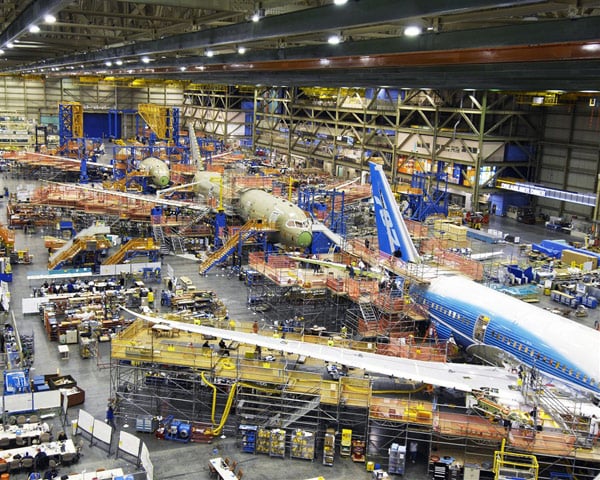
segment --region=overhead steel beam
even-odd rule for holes
[[[564,62],[533,62],[525,65],[519,62],[505,63],[501,65],[460,65],[395,67],[363,70],[312,70],[252,72],[202,72],[186,74],[159,74],[155,78],[181,80],[205,84],[305,86],[340,87],[349,86],[358,87],[424,88],[467,89],[485,90],[489,89],[514,90],[562,90],[572,92],[597,91],[600,74],[600,61],[574,61],[569,63],[567,68]],[[573,75],[572,71],[577,71],[577,75]]]
[[[12,23],[8,25],[0,35],[0,47],[5,46],[7,42],[12,42],[29,29],[32,24],[38,25],[42,23],[43,19],[46,14],[54,14],[71,4],[73,0],[34,0],[22,11]]]
[[[183,8],[213,10],[237,12],[244,11],[248,9],[252,9],[256,2],[252,0],[144,0],[144,4],[158,5],[162,6]],[[139,0],[118,0],[119,2],[126,3],[139,3]]]
[[[363,0],[359,2],[351,2],[343,6],[329,5],[263,18],[259,23],[248,22],[206,30],[184,33],[158,40],[141,42],[117,48],[106,49],[54,59],[48,62],[4,70],[15,72],[38,66],[59,67],[76,64],[102,62],[106,60],[219,46],[280,38],[289,36],[313,34],[321,31],[325,32],[431,16],[447,15],[475,10],[508,7],[518,5],[540,3],[540,0],[499,1],[485,0],[413,0],[403,2],[400,9],[396,0]]]

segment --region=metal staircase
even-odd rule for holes
[[[169,238],[171,245],[171,249],[174,254],[184,254],[186,251],[184,242],[182,237],[177,235],[173,235],[169,237]]]
[[[318,408],[320,404],[320,396],[317,396],[312,399],[301,406],[294,411],[286,414],[278,418],[272,417],[269,421],[266,426],[277,426],[284,429],[297,422],[301,418],[306,415]],[[274,420],[278,423],[271,424]]]
[[[164,234],[164,231],[161,225],[152,225],[152,231],[153,237],[156,243],[161,246],[159,250],[161,254],[169,254],[171,249],[170,248],[170,244],[167,238]]]
[[[239,242],[243,242],[255,233],[257,232],[272,231],[273,227],[267,223],[255,220],[250,220],[240,228],[234,235],[230,236],[224,245],[209,255],[202,263],[199,268],[200,275],[207,273],[210,269],[231,254],[234,249],[238,246]]]
[[[368,302],[360,302],[358,305],[360,309],[362,316],[363,320],[367,323],[369,323],[378,321],[378,316],[376,311],[372,304]]]
[[[70,240],[58,250],[52,254],[47,265],[49,270],[54,270],[66,261],[74,257],[78,253],[85,249],[87,245],[87,241],[95,238],[96,235],[106,235],[110,233],[110,227],[102,225],[96,225],[83,230],[75,237]]]

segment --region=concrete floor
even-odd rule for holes
[[[370,479],[372,473],[365,471],[365,465],[354,463],[349,459],[336,458],[333,467],[322,466],[319,458],[312,461],[271,458],[267,456],[243,454],[237,446],[235,437],[229,429],[226,438],[219,438],[210,445],[200,444],[184,444],[155,439],[151,434],[137,433],[147,445],[151,453],[155,479],[187,478],[202,479],[209,478],[207,463],[209,458],[216,456],[228,457],[237,461],[244,471],[244,479],[252,480],[303,479],[321,476],[327,480],[356,479]],[[48,255],[43,243],[41,230],[32,235],[26,235],[20,230],[16,230],[16,245],[18,249],[28,249],[34,256],[32,265],[14,265],[11,289],[12,309],[21,332],[35,335],[35,358],[33,374],[39,375],[59,372],[73,376],[86,394],[85,403],[80,406],[97,418],[104,418],[109,394],[110,370],[98,366],[109,359],[110,345],[105,343],[100,344],[100,359],[82,359],[73,350],[69,360],[60,360],[56,343],[48,342],[40,317],[36,315],[22,316],[21,297],[31,295],[31,288],[39,285],[28,282],[27,275],[46,270]],[[228,307],[230,317],[234,319],[252,321],[256,315],[247,308],[245,286],[236,279],[227,279],[219,269],[214,269],[205,277],[198,276],[196,262],[180,257],[168,256],[163,260],[172,266],[177,275],[189,276],[199,289],[213,289]],[[100,467],[110,468],[121,465],[128,474],[139,471],[135,466],[97,447],[90,447],[86,445],[81,462],[75,467],[64,468],[60,474],[85,470],[90,471]],[[508,232],[512,229],[519,232],[522,242],[529,242],[557,235],[540,228],[519,224],[495,216],[492,220],[492,227]],[[417,480],[428,478],[426,458],[422,457],[414,464],[408,464],[405,477]],[[117,426],[135,435],[133,419],[117,418]],[[78,407],[69,408],[67,426],[78,416]],[[18,180],[4,179],[13,192]],[[0,221],[6,222],[5,208],[1,209]],[[11,478],[26,478],[26,474],[18,474]]]

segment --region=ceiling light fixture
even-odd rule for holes
[[[180,72],[181,70],[182,72],[186,71],[187,68],[185,66],[181,66],[180,68]]]
[[[205,55],[208,57],[212,57],[214,56],[214,52],[212,50],[208,49],[205,51]]]
[[[342,5],[346,4],[348,0],[334,0],[334,5]]]
[[[108,60],[104,62],[106,66],[110,67],[111,65],[112,67],[112,62],[109,60]]]
[[[252,22],[256,23],[260,21],[260,17],[258,12],[256,12],[252,15],[251,20],[252,18]]]
[[[4,54],[6,52],[2,49],[0,49],[0,55]]]
[[[14,48],[14,43],[12,42],[7,42],[6,45],[7,48],[10,49]]]
[[[141,59],[142,62],[146,64],[150,63],[150,58],[147,56],[143,56]]]
[[[51,24],[55,23],[57,19],[56,18],[54,15],[50,14],[46,14],[44,17],[44,22],[47,24]]]
[[[40,31],[40,27],[34,24],[29,27],[29,32],[32,33],[39,33]]]
[[[421,26],[417,25],[408,25],[404,30],[404,35],[410,37],[414,37],[419,35],[423,32]]]
[[[242,46],[239,46],[237,50],[238,53],[242,55],[246,53],[246,47]]]
[[[115,63],[118,67],[119,66],[123,65],[123,61],[120,59],[119,59],[115,61]]]

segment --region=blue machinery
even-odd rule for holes
[[[345,196],[343,191],[317,189],[313,187],[299,189],[298,196],[298,206],[315,218],[322,222],[331,230],[339,235],[346,236],[346,229],[344,204]],[[331,245],[331,241],[324,235],[320,232],[313,232],[313,238],[311,246],[312,253],[320,253],[328,251]]]
[[[11,394],[27,393],[31,392],[29,377],[29,369],[20,369],[16,370],[4,370],[4,395]]]
[[[190,441],[192,432],[192,425],[186,421],[178,420],[174,419],[174,415],[169,415],[171,416],[166,417],[163,423],[164,427],[164,439],[169,440],[176,441],[186,443]]]
[[[448,212],[448,199],[447,184],[448,186],[447,174],[443,172],[444,162],[438,160],[436,173],[415,172],[411,179],[411,188],[420,190],[419,193],[407,193],[408,200],[412,213],[410,219],[422,222],[429,216],[439,214],[447,216]]]

